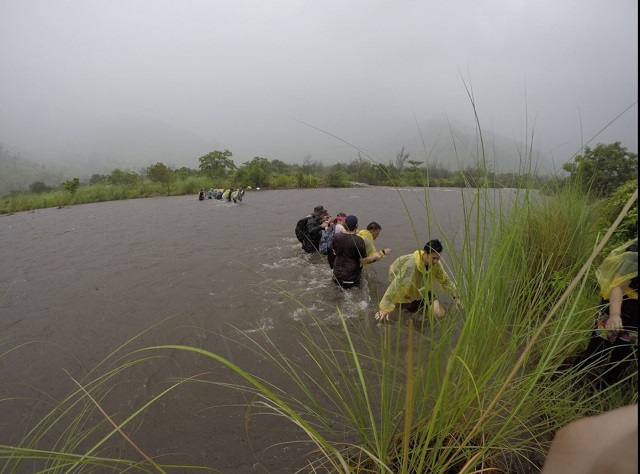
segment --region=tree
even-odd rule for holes
[[[624,184],[620,187],[608,198],[602,201],[601,213],[600,218],[601,233],[604,234],[617,218],[619,214],[638,187],[637,179],[633,179]],[[628,241],[638,237],[638,202],[637,199],[622,220],[602,253],[603,255],[607,255],[610,251]]]
[[[234,180],[241,185],[251,184],[255,187],[263,187],[268,186],[272,173],[272,164],[265,158],[255,156],[251,162],[245,162],[236,172],[234,176]]]
[[[92,174],[92,175],[89,181],[90,184],[95,184],[105,182],[107,178],[104,176],[100,174]]]
[[[174,172],[175,177],[179,180],[184,180],[191,176],[193,176],[197,174],[197,170],[194,170],[187,167],[183,167],[176,169]]]
[[[174,175],[170,169],[162,163],[157,163],[148,167],[146,171],[148,179],[149,179],[153,182],[159,183],[166,186],[168,195],[170,191],[171,182],[172,184],[174,177]]]
[[[275,159],[271,161],[271,167],[276,173],[283,174],[287,172],[290,168],[290,165],[287,164],[277,159]]]
[[[403,169],[406,161],[407,161],[410,156],[410,152],[405,152],[405,149],[404,144],[396,155],[395,164],[395,168],[399,171],[397,172],[402,172]]]
[[[72,197],[75,196],[80,184],[79,179],[77,177],[70,180],[65,181],[63,184],[65,190],[69,191]]]
[[[29,190],[33,193],[35,194],[39,194],[51,191],[52,188],[41,181],[35,181],[29,186]]]
[[[629,152],[626,148],[621,146],[620,141],[609,145],[599,144],[593,149],[586,146],[583,154],[575,157],[574,162],[565,163],[562,168],[570,174],[569,182],[577,184],[585,192],[589,191],[598,197],[609,197],[621,186],[629,180],[637,179],[638,167],[638,158],[637,154]]]
[[[114,169],[111,174],[106,180],[111,184],[120,185],[134,185],[140,180],[140,176],[134,172],[126,172],[119,169]]]
[[[231,160],[232,154],[229,150],[219,151],[216,150],[205,155],[199,158],[199,169],[202,174],[210,178],[226,178],[230,173],[236,169],[235,163]]]

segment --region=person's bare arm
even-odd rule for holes
[[[581,418],[559,429],[555,436],[543,467],[542,474],[627,474],[638,473],[638,405],[634,404],[613,410],[597,416]]]
[[[623,296],[625,291],[630,284],[630,280],[628,280],[611,289],[609,297],[609,307],[608,311],[609,317],[606,323],[606,329],[612,331],[618,331],[623,329],[621,314]]]

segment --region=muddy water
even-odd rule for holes
[[[236,343],[244,336],[261,335],[263,330],[280,351],[304,363],[304,352],[293,327],[314,323],[310,315],[294,299],[313,311],[316,317],[329,324],[338,322],[337,308],[355,322],[371,326],[378,296],[386,288],[388,269],[394,257],[410,252],[430,238],[441,237],[440,226],[455,246],[462,241],[463,197],[460,190],[431,188],[428,197],[420,189],[354,188],[248,192],[240,205],[212,200],[198,201],[195,196],[163,197],[70,206],[0,216],[0,354],[0,444],[16,444],[40,416],[78,387],[74,381],[91,380],[118,364],[118,358],[139,348],[160,344],[185,344],[214,352],[275,385],[288,383],[259,355]],[[126,429],[145,452],[166,462],[209,466],[223,473],[286,472],[288,466],[298,465],[311,446],[273,446],[295,436],[287,423],[247,416],[245,408],[233,406],[247,401],[240,393],[214,385],[192,384],[177,388],[147,409]],[[346,294],[332,285],[329,268],[320,256],[304,254],[292,232],[297,220],[321,203],[334,215],[338,212],[358,215],[362,227],[374,220],[383,225],[377,248],[392,247],[392,255],[368,267],[369,285]],[[169,386],[171,378],[203,373],[209,380],[236,381],[229,370],[202,356],[164,350],[163,357],[147,360],[105,382],[112,389],[100,403],[118,421]],[[117,453],[137,458],[125,442]],[[51,433],[61,433],[64,427],[58,425]]]

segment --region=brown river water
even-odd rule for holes
[[[0,215],[0,444],[16,445],[40,417],[78,387],[73,380],[92,380],[118,364],[118,358],[137,349],[158,344],[184,344],[212,351],[273,385],[288,383],[260,355],[237,343],[244,336],[268,337],[281,352],[304,363],[305,353],[294,327],[316,323],[305,307],[326,324],[339,324],[338,308],[352,322],[377,328],[373,318],[378,298],[386,288],[389,266],[396,256],[412,252],[430,238],[446,237],[456,248],[463,241],[463,209],[468,200],[460,189],[404,189],[370,188],[248,191],[241,205],[214,200],[198,201],[197,196],[161,197],[70,206]],[[289,423],[272,416],[245,418],[247,399],[234,390],[194,383],[177,388],[142,412],[125,430],[144,452],[164,463],[202,465],[223,473],[286,472],[314,448],[309,444],[277,444],[297,437]],[[356,214],[362,228],[375,219],[383,228],[375,246],[392,248],[392,255],[367,267],[369,284],[346,293],[332,284],[330,268],[319,255],[306,255],[292,232],[298,219],[320,204],[332,213]],[[237,381],[228,369],[205,357],[164,350],[163,357],[146,361],[106,382],[112,388],[99,404],[118,421],[168,387],[171,378],[203,373],[217,381]],[[124,441],[116,454],[140,459]],[[64,426],[56,426],[47,436],[62,437]]]

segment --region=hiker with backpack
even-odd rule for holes
[[[296,236],[302,245],[302,249],[307,253],[319,252],[319,246],[323,231],[329,226],[329,212],[321,205],[315,207],[312,213],[304,218],[300,219],[296,225],[295,232]]]
[[[344,213],[338,213],[334,219],[330,223],[329,227],[323,231],[319,246],[319,250],[321,254],[326,255],[330,268],[334,269],[335,254],[332,243],[335,234],[339,234],[345,230],[344,225],[346,214]]]

